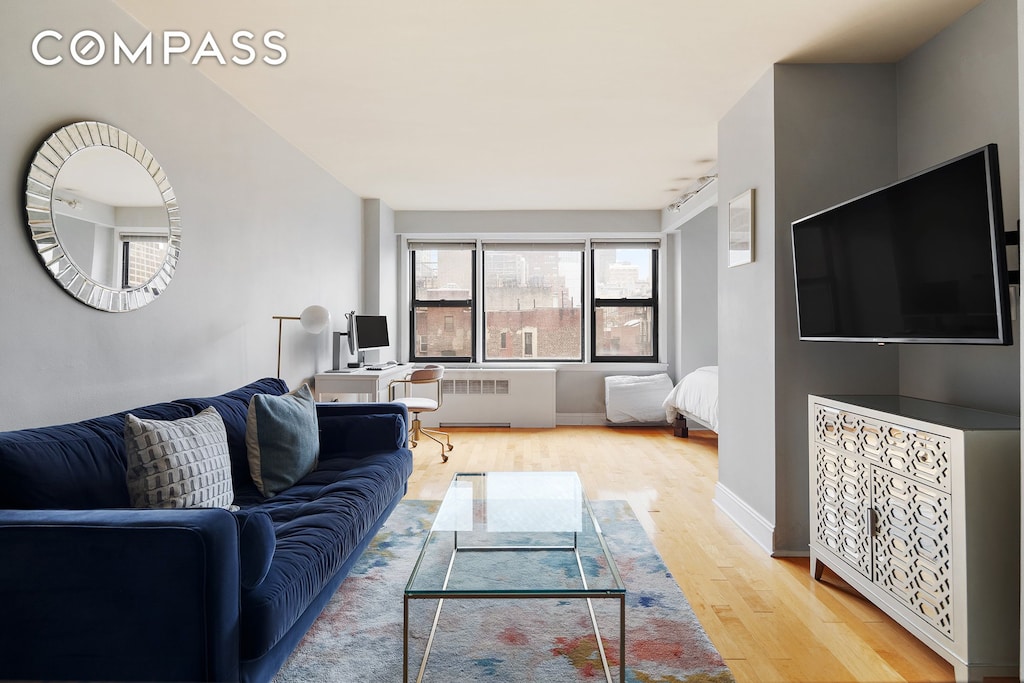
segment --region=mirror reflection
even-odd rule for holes
[[[65,161],[55,179],[51,206],[56,234],[65,252],[83,274],[103,286],[118,289],[127,289],[145,285],[158,272],[166,257],[170,225],[163,199],[152,177],[135,159],[118,149],[109,147],[89,147],[79,151]]]
[[[32,241],[45,269],[64,291],[86,305],[107,312],[128,312],[149,304],[162,294],[173,277],[180,251],[181,224],[177,200],[164,170],[145,146],[123,130],[101,122],[85,121],[66,125],[49,136],[39,148],[31,164],[26,181],[26,219]]]

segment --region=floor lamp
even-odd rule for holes
[[[299,316],[271,316],[278,321],[277,372],[277,378],[281,377],[282,336],[284,320],[299,320],[304,330],[311,334],[318,334],[328,327],[331,319],[329,311],[325,307],[317,305],[311,305],[304,309]]]

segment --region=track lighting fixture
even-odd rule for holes
[[[697,194],[718,177],[717,173],[700,176],[696,181],[694,188],[685,192],[674,202],[668,206],[668,210],[674,212],[679,212],[687,201]]]

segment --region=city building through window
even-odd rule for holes
[[[554,245],[508,244],[484,244],[483,255],[484,361],[502,360],[582,361],[583,357],[583,244]]]

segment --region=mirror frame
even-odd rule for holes
[[[27,222],[33,244],[45,268],[59,285],[72,296],[87,305],[105,312],[125,312],[135,310],[152,302],[164,291],[173,276],[180,252],[181,230],[179,208],[170,183],[163,169],[146,147],[126,132],[112,125],[94,121],[82,121],[63,126],[47,138],[33,158],[26,181],[26,202]],[[61,167],[77,152],[89,147],[108,147],[117,149],[135,159],[152,178],[160,193],[168,216],[169,231],[168,246],[163,264],[149,281],[135,288],[114,288],[97,282],[81,269],[65,251],[55,229],[53,212],[54,186]]]

